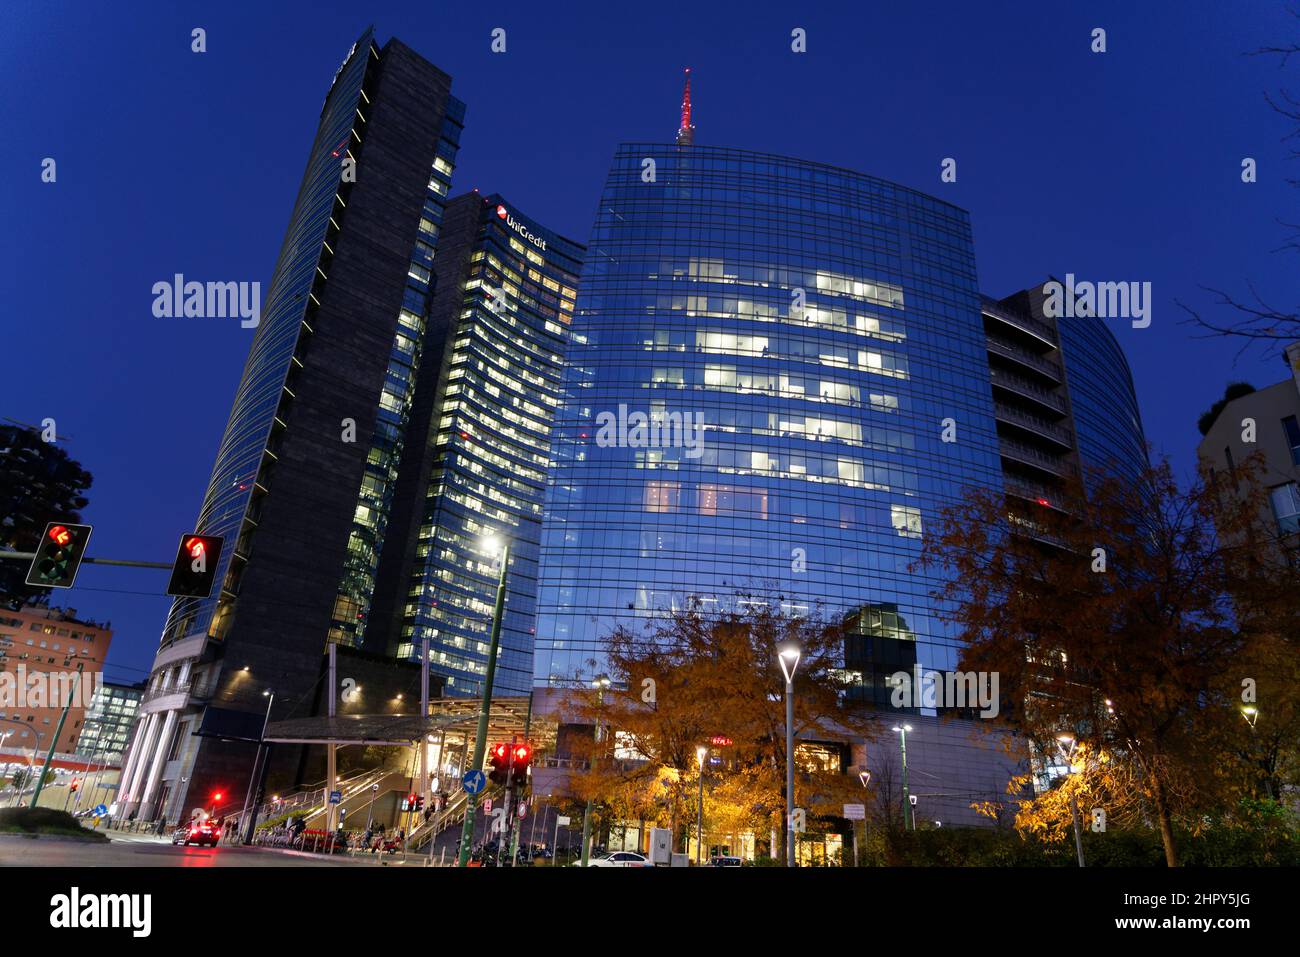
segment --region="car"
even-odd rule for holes
[[[218,844],[222,833],[220,826],[208,821],[194,821],[178,829],[172,835],[172,843],[187,846],[191,844],[206,845],[215,848]]]
[[[588,866],[595,867],[652,867],[653,865],[645,856],[638,853],[625,851],[608,852],[593,856],[589,859]]]
[[[709,860],[709,866],[718,867],[740,867],[744,864],[740,857],[732,856],[715,856]]]

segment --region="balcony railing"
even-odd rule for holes
[[[981,302],[981,311],[984,315],[1000,320],[1042,339],[1046,341],[1055,347],[1057,343],[1057,333],[1052,327],[1030,316],[1013,311],[994,303]]]
[[[1061,490],[1048,487],[1044,485],[1010,477],[1004,475],[1004,489],[1008,494],[1031,501],[1041,506],[1054,508],[1061,511],[1065,511],[1062,507],[1063,496]]]
[[[995,415],[998,420],[1013,424],[1053,440],[1067,449],[1075,447],[1072,433],[1066,428],[1001,402],[994,401]]]
[[[215,689],[216,683],[214,679],[205,676],[201,679],[192,677],[180,682],[174,682],[155,689],[147,690],[140,701],[142,706],[158,698],[184,693],[191,699],[205,700],[210,698]]]
[[[991,368],[990,373],[992,384],[997,387],[1012,391],[1041,405],[1064,414],[1066,405],[1063,397],[1024,378],[997,370]]]
[[[1063,378],[1059,364],[1052,360],[1000,339],[988,335],[986,339],[988,351],[995,354],[1033,369],[1045,375],[1059,383]]]
[[[1061,476],[1072,476],[1077,474],[1073,464],[1062,455],[1048,453],[1027,443],[1000,436],[999,441],[1000,450],[1003,456],[1041,468]]]

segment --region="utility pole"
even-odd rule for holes
[[[424,730],[429,714],[429,638],[427,634],[421,640],[421,702],[420,706],[421,726],[419,758],[421,787],[419,792],[423,799],[423,806],[428,807],[430,803],[428,756],[428,745],[427,736]]]
[[[469,770],[481,770],[485,754],[492,695],[506,592],[507,571],[509,562],[510,546],[508,540],[502,544],[501,560],[482,702],[478,719],[473,760]],[[467,800],[458,865],[465,868],[468,864],[474,828],[475,796]]]
[[[337,670],[336,643],[331,641],[328,645],[328,676],[327,713],[329,721],[331,739],[327,746],[327,780],[325,788],[326,830],[331,836],[335,831],[335,805],[329,802],[337,782],[337,761],[336,746],[333,742],[333,720],[336,716]]]
[[[517,831],[512,831],[513,836],[511,841],[510,852],[511,867],[517,861],[518,840],[522,831],[522,825],[521,823]],[[526,744],[529,740],[533,695],[530,690],[528,701],[529,702],[525,720],[524,739]],[[526,780],[521,786],[526,785]],[[521,797],[521,807],[523,802]]]
[[[45,778],[51,765],[57,744],[68,714],[74,700],[84,665],[82,662],[78,662],[76,674],[73,679],[68,698],[62,711],[53,735],[46,759],[35,786],[33,796],[30,807],[35,809],[44,785]]]

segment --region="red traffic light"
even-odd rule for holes
[[[515,749],[514,756],[516,764],[526,764],[530,758],[531,750],[527,744],[518,744]]]
[[[497,759],[504,759],[507,757],[509,749],[507,745],[503,743],[499,743],[493,747],[493,757]]]
[[[218,791],[213,794],[212,799],[214,804],[222,800],[223,796],[222,792]]]
[[[203,539],[195,537],[189,539],[185,546],[193,558],[198,558],[203,556],[206,550],[206,546]]]
[[[62,525],[55,525],[48,530],[48,537],[58,545],[63,546],[67,545],[71,540],[72,536],[68,528]]]

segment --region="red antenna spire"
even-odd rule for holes
[[[681,112],[681,122],[676,138],[677,145],[692,145],[694,128],[691,121],[690,68],[685,68],[685,84]]]

